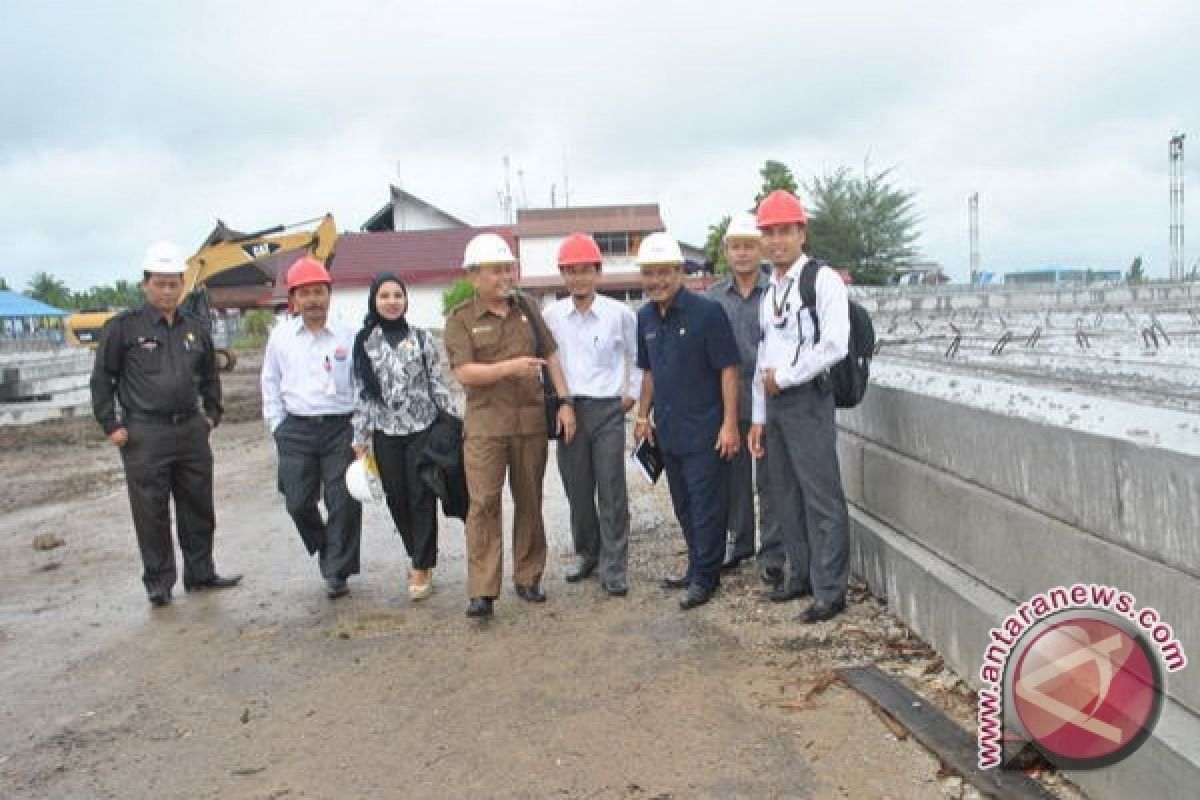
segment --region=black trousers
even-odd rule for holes
[[[274,431],[279,460],[278,487],[285,497],[286,507],[310,555],[319,554],[320,572],[325,579],[343,579],[360,572],[361,504],[350,495],[345,482],[345,472],[354,457],[351,445],[353,434],[349,416],[303,417],[288,415]],[[317,504],[323,498],[327,518],[322,517]]]
[[[705,449],[695,453],[675,454],[663,449],[662,456],[673,506],[684,535],[688,551],[687,577],[689,582],[711,591],[718,587],[725,546],[725,528],[728,517],[728,501],[730,462],[723,460],[717,452],[711,449]]]
[[[127,421],[128,441],[120,451],[125,471],[133,521],[144,568],[143,581],[148,591],[173,589],[177,575],[171,535],[170,500],[174,500],[177,536],[183,556],[185,586],[205,581],[215,576],[212,555],[215,522],[213,495],[213,460],[208,438],[210,429],[206,421],[197,414],[177,425],[161,422]]]
[[[437,520],[436,497],[432,491],[420,478],[417,472],[417,461],[428,434],[427,429],[410,435],[389,435],[376,431],[373,435],[373,449],[391,516],[414,569],[425,570],[437,566]]]

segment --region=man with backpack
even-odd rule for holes
[[[835,400],[830,372],[847,357],[850,338],[850,312],[847,291],[838,273],[804,254],[807,216],[801,202],[788,191],[776,190],[763,199],[756,212],[757,227],[762,231],[764,254],[774,267],[758,313],[761,333],[752,398],[752,423],[747,446],[757,459],[770,450],[766,482],[771,506],[782,529],[787,562],[782,589],[796,598],[811,593],[815,599],[800,619],[806,623],[825,622],[844,610],[849,565],[847,505],[841,483],[836,447]]]

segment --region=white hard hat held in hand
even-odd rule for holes
[[[362,457],[354,460],[346,470],[345,477],[347,488],[352,497],[364,504],[375,504],[383,501],[384,495],[382,483],[371,457]]]

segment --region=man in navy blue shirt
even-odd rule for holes
[[[638,367],[645,370],[634,429],[635,441],[650,437],[661,451],[674,508],[688,547],[688,566],[685,576],[665,578],[663,587],[688,589],[679,606],[685,610],[707,603],[717,588],[724,555],[730,463],[739,448],[738,409],[738,348],[728,318],[719,305],[683,288],[683,258],[677,242],[665,233],[653,233],[643,241],[637,257],[648,302],[638,312]],[[654,407],[654,426],[649,425],[649,410]]]

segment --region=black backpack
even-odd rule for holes
[[[846,357],[828,369],[828,381],[838,408],[853,408],[860,404],[866,392],[869,380],[869,369],[875,346],[875,331],[869,314],[859,303],[849,300],[849,325],[848,348]],[[813,345],[820,341],[820,325],[816,311],[816,294],[815,283],[818,270],[826,264],[810,258],[802,269],[799,281],[800,299],[809,310],[814,330]]]

